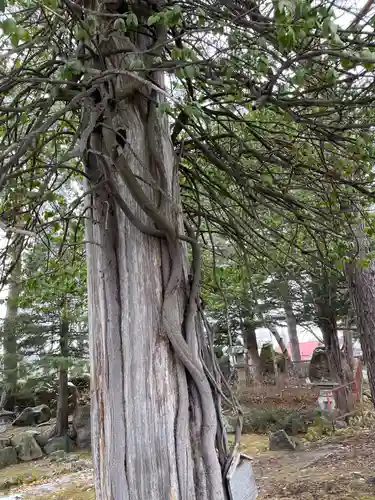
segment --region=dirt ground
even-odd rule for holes
[[[302,451],[290,452],[270,452],[260,451],[254,458],[253,464],[260,494],[259,500],[271,499],[276,500],[324,500],[328,499],[343,500],[375,500],[375,429],[354,431],[352,436],[340,435],[329,438]]]
[[[242,443],[242,450],[253,457],[253,464],[259,490],[258,500],[334,500],[375,500],[375,429],[349,429],[344,432],[326,438],[319,442],[306,445],[303,450],[292,452],[267,452],[268,436],[244,435]],[[23,464],[0,471],[0,498],[48,500],[94,500],[93,477],[90,468],[77,472],[70,471],[66,464],[51,464],[47,459],[30,464]],[[3,479],[13,477],[27,478],[26,484],[15,485],[9,489]]]
[[[54,460],[47,457],[37,461],[21,463],[0,470],[0,500],[27,500],[31,499],[48,500],[94,500],[95,496],[94,492],[91,462],[91,454],[87,451],[81,450],[68,455],[64,459]],[[14,427],[10,425],[1,425],[0,430],[0,437],[9,437],[29,430],[36,429],[43,434],[44,432],[48,433],[55,424],[55,420],[53,418],[48,424],[37,428],[33,427]]]
[[[93,479],[90,457],[86,454],[73,454],[68,457],[69,461],[59,462],[51,461],[47,458],[33,462],[23,463],[0,470],[0,500],[24,500],[29,499],[50,500],[54,499],[75,500],[94,500],[95,496],[94,494]]]

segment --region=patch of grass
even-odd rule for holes
[[[30,484],[43,482],[44,480],[48,480],[55,476],[63,475],[68,473],[75,472],[76,469],[74,468],[75,462],[68,461],[56,462],[52,462],[47,458],[33,462],[20,463],[0,470],[0,491],[6,491],[12,488]],[[81,460],[89,461],[91,460],[91,456],[90,452],[84,450],[70,455],[74,456]]]
[[[240,451],[250,456],[254,456],[264,452],[268,450],[268,435],[252,434],[244,434],[241,436]],[[229,435],[228,438],[229,444],[233,443],[234,435]]]
[[[91,460],[92,456],[91,451],[89,450],[77,450],[74,454],[74,455],[79,457],[80,459]]]
[[[0,471],[0,491],[5,491],[12,487],[19,486],[25,484],[30,484],[43,479],[50,477],[51,473],[50,471],[51,467],[49,463],[45,462],[42,466],[40,461],[37,465],[32,465],[32,461],[28,463],[22,463],[2,469]]]

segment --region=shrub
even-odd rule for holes
[[[304,410],[298,411],[281,408],[269,409],[263,409],[255,408],[247,411],[244,415],[243,433],[265,433],[270,431],[273,432],[282,429],[291,435],[303,434],[307,432],[308,426],[313,423],[320,411],[312,410]]]

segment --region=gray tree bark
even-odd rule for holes
[[[354,362],[353,339],[353,320],[352,316],[349,312],[344,324],[343,332],[344,342],[344,352],[350,367],[352,371],[354,367]]]
[[[316,296],[315,301],[315,305],[318,325],[322,332],[325,346],[327,353],[331,377],[338,382],[345,383],[345,378],[341,360],[341,355],[337,329],[336,314],[326,298],[320,298]]]
[[[150,84],[139,82],[144,77],[129,74],[126,55],[105,57],[106,66],[123,71],[122,76],[112,78],[110,85],[97,85],[102,103],[100,115],[91,129],[86,154],[86,172],[91,188],[97,187],[88,200],[87,240],[89,325],[91,368],[92,441],[97,500],[223,500],[225,496],[221,469],[216,449],[216,440],[218,415],[209,381],[203,368],[200,353],[204,340],[197,329],[195,295],[191,293],[197,274],[193,272],[193,283],[189,283],[186,268],[186,251],[177,233],[184,233],[179,196],[178,172],[166,121],[155,110],[155,103],[160,97]],[[134,46],[140,54],[155,44],[155,39],[135,32],[131,41],[119,30],[109,39],[106,33],[113,32],[111,18],[103,16],[97,43],[107,51]],[[93,97],[86,102],[87,122],[94,117],[98,109]],[[135,2],[131,5],[142,23],[147,24],[147,15],[139,13],[148,5]],[[153,80],[163,88],[163,75],[153,73]],[[96,11],[105,11],[105,5],[97,1]]]
[[[69,408],[68,401],[69,396],[68,383],[68,370],[66,366],[66,361],[69,354],[68,346],[69,332],[69,322],[64,318],[62,318],[60,328],[60,355],[63,359],[60,365],[59,372],[59,384],[57,408],[56,419],[56,436],[63,436],[67,434],[69,424],[68,423]]]
[[[18,377],[17,341],[16,325],[18,313],[18,303],[21,290],[20,282],[22,269],[21,258],[19,254],[18,248],[14,248],[12,252],[13,266],[14,266],[9,278],[9,288],[7,300],[6,313],[3,327],[4,369],[4,391],[1,400],[1,404],[5,406],[7,396],[17,383]]]
[[[267,323],[267,327],[273,335],[278,343],[282,353],[285,359],[285,362],[286,372],[289,372],[291,367],[291,362],[289,354],[286,346],[284,341],[282,337],[279,333],[276,326],[275,325],[271,323]]]
[[[251,373],[255,379],[259,379],[261,376],[261,362],[258,347],[256,335],[255,328],[250,325],[245,325],[244,332],[245,342],[245,346],[247,350],[248,363]]]
[[[327,299],[327,297],[322,298],[316,295],[315,300],[316,313],[318,324],[322,332],[326,351],[331,378],[342,385],[347,384],[350,380],[350,371],[346,362],[345,356],[341,353],[339,342],[337,329],[336,312]],[[345,414],[351,411],[350,389],[347,385],[336,392],[336,403],[339,409]]]
[[[366,365],[373,404],[375,405],[375,303],[374,299],[375,287],[375,262],[371,261],[368,266],[362,266],[360,260],[367,257],[369,249],[369,243],[362,228],[359,224],[355,229],[357,240],[358,251],[357,258],[347,263],[344,268],[346,277],[348,282],[350,297],[353,309],[355,312],[357,325],[360,335],[360,340],[364,361]]]
[[[273,335],[278,343],[284,357],[290,361],[290,359],[288,351],[284,341],[282,337],[279,333],[276,326],[268,322],[267,327]]]
[[[285,281],[283,297],[285,315],[287,324],[289,341],[290,341],[291,351],[291,357],[293,362],[300,362],[301,358],[297,328],[297,323],[295,315],[293,309],[292,300],[291,302],[289,283]]]

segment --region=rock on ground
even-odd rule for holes
[[[284,450],[289,451],[287,450],[293,451],[297,448],[293,441],[284,430],[279,430],[270,435],[269,440],[269,450],[273,451]]]
[[[3,449],[7,447],[11,446],[11,442],[10,438],[0,438],[0,449]]]
[[[41,433],[35,433],[34,437],[39,446],[42,448],[47,444],[50,438],[50,434],[52,434],[52,432],[48,433],[39,434]],[[53,428],[52,430],[54,430]]]
[[[76,443],[78,447],[82,449],[87,449],[91,447],[91,428],[90,409],[90,405],[86,405],[82,406],[78,406],[75,411],[73,417],[73,427],[76,432]]]
[[[2,410],[0,413],[0,423],[8,423],[13,421],[16,417],[16,413],[15,413],[12,411]]]
[[[18,463],[18,459],[16,449],[11,446],[9,446],[0,449],[0,469],[7,467],[11,465],[14,465]]]
[[[13,425],[16,426],[31,426],[36,424],[40,424],[49,421],[51,417],[51,412],[50,408],[46,405],[43,404],[32,408],[30,407],[24,409],[20,415],[14,420]]]
[[[27,431],[14,436],[11,439],[11,444],[16,450],[18,457],[21,461],[29,461],[38,459],[43,457],[43,452],[38,444],[35,439],[35,431]]]
[[[74,442],[67,436],[62,436],[60,437],[52,437],[52,438],[48,440],[47,444],[44,446],[44,450],[47,455],[49,455],[59,450],[62,450],[68,453],[74,450],[75,446],[74,447]]]
[[[58,461],[62,461],[66,459],[66,454],[64,450],[57,450],[50,453],[49,458],[51,462]]]
[[[34,425],[35,421],[34,420],[33,408],[29,407],[23,410],[18,417],[14,420],[13,425],[16,426],[24,426],[22,427],[30,426]]]

